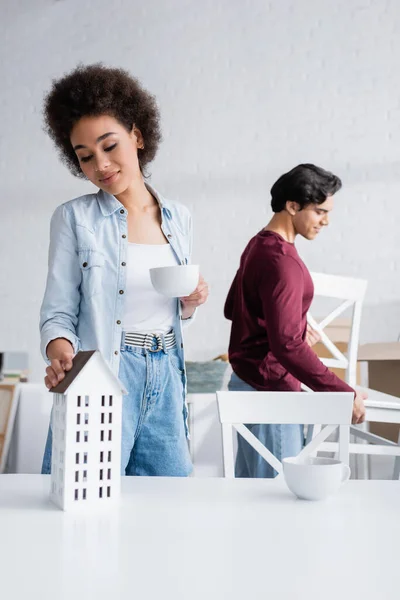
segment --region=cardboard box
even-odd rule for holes
[[[372,389],[374,389],[400,398],[400,342],[389,342],[385,343],[371,343],[360,346],[358,354],[358,360],[368,362],[368,386]],[[370,432],[397,443],[399,435],[399,425],[390,423],[370,423]]]
[[[400,398],[400,342],[391,342],[389,343],[373,343],[361,345],[358,352],[358,363],[368,362],[368,387]],[[343,353],[347,351],[350,329],[350,319],[342,318],[336,320],[324,330],[336,347]],[[400,429],[399,424],[370,422],[369,426],[370,432],[397,443]],[[331,354],[322,343],[318,343],[313,347],[319,357],[332,358]],[[343,380],[346,372],[342,369],[330,369]],[[361,386],[361,364],[357,365],[357,384]]]

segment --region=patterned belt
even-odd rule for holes
[[[157,352],[164,349],[163,341],[164,340],[166,350],[170,349],[176,346],[176,340],[174,330],[166,334],[146,333],[124,332],[124,344],[145,348],[152,352]]]

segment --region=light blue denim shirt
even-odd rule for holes
[[[57,208],[51,220],[49,258],[47,283],[40,318],[41,348],[44,359],[49,362],[45,351],[49,342],[57,338],[65,338],[73,344],[74,351],[99,349],[117,377],[119,369],[121,337],[124,326],[123,320],[125,296],[127,248],[128,241],[127,210],[114,196],[100,190],[95,194],[88,194],[65,203]],[[178,264],[189,264],[192,247],[192,223],[190,213],[185,206],[162,198],[152,187],[145,185],[158,202],[161,210],[161,227],[177,258]],[[184,369],[184,353],[180,302],[177,300],[175,331],[182,369]]]

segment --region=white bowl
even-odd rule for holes
[[[150,275],[152,284],[156,291],[168,297],[176,297],[178,298],[188,296],[196,289],[199,281],[199,265],[181,265],[177,266],[171,266],[154,268],[150,269]]]
[[[299,459],[295,457],[283,459],[283,471],[285,480],[290,490],[299,498],[307,500],[323,500],[336,493],[344,482],[348,480],[350,476],[350,468],[342,462],[333,459],[325,458],[317,458],[310,457],[303,459]]]

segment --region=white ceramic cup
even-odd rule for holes
[[[154,268],[150,269],[150,276],[152,284],[156,291],[168,297],[176,297],[178,298],[188,296],[196,289],[199,281],[199,265],[179,265],[175,266],[171,266]]]
[[[323,500],[336,493],[339,489],[350,477],[350,467],[339,461],[328,458],[309,457],[302,459],[295,457],[283,459],[283,471],[285,480],[289,488],[298,498],[308,500]]]

